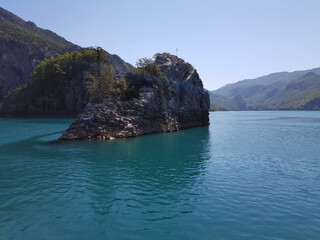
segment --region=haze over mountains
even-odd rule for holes
[[[320,110],[320,68],[313,69],[302,71],[273,73],[259,78],[245,80],[230,84],[216,90],[210,92],[210,99],[212,104],[222,107],[228,110]]]

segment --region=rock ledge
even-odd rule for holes
[[[172,91],[165,94],[160,95],[156,89],[144,87],[139,90],[139,98],[135,98],[131,100],[124,101],[119,98],[113,98],[105,99],[103,103],[99,104],[88,104],[82,115],[63,133],[59,140],[101,139],[126,138],[155,133],[161,133],[170,132],[193,127],[209,125],[209,107],[210,105],[208,92],[203,87],[202,81],[193,66],[179,58],[168,54],[158,54],[156,58],[155,62],[166,75],[172,86]]]

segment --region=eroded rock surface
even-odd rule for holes
[[[113,98],[105,99],[103,103],[99,104],[88,104],[80,119],[76,120],[63,134],[59,140],[99,139],[125,138],[132,137],[146,134],[170,132],[182,129],[200,126],[204,126],[209,124],[209,115],[208,111],[210,105],[208,92],[204,88],[201,80],[197,72],[190,64],[175,56],[167,54],[159,54],[156,59],[155,62],[166,75],[172,87],[172,89],[164,94],[159,93],[155,88],[145,87],[139,89],[139,97],[125,101],[118,98]]]

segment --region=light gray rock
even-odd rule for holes
[[[210,105],[208,92],[204,88],[201,80],[197,72],[192,65],[175,56],[167,54],[158,54],[156,58],[155,62],[166,75],[174,89],[161,96],[154,88],[141,88],[139,91],[139,97],[131,100],[123,101],[117,98],[110,98],[105,100],[103,104],[88,104],[80,118],[74,122],[61,136],[60,140],[100,139],[128,138],[146,134],[170,132],[193,127],[209,125],[209,107]]]

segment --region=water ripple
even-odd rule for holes
[[[152,135],[133,139],[109,141],[92,141],[61,143],[53,141],[68,125],[72,120],[18,119],[0,119],[1,134],[0,149],[0,239],[183,239],[320,239],[320,148],[320,115],[315,112],[229,112],[211,114],[211,126],[193,129],[170,134]]]

